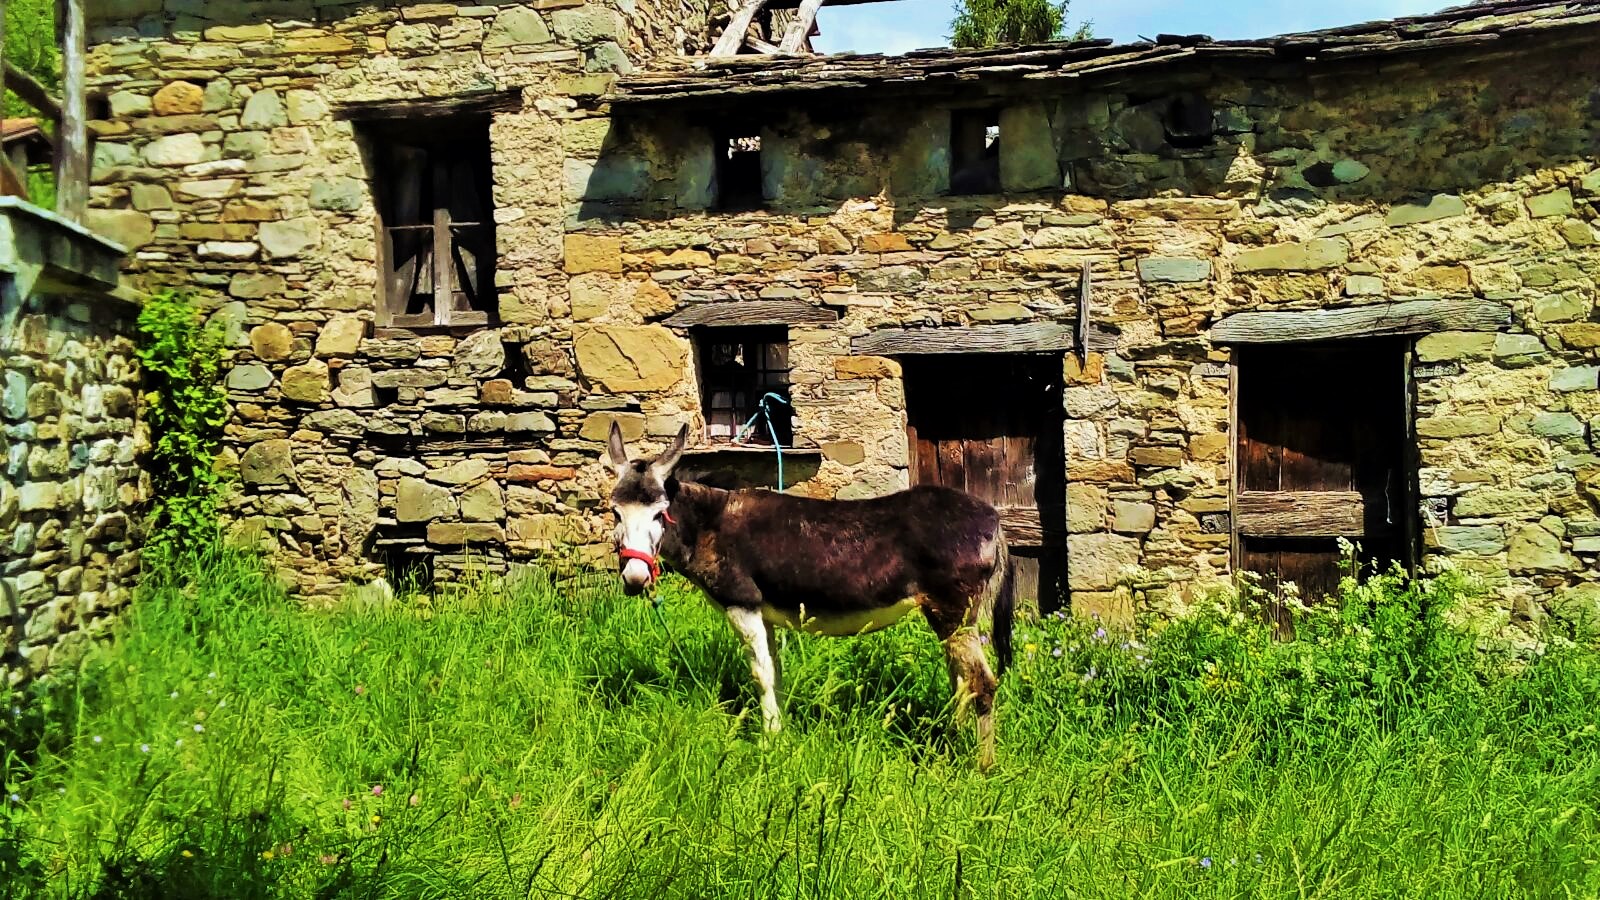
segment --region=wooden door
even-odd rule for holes
[[[937,354],[903,359],[912,484],[939,484],[964,490],[999,508],[1011,550],[1019,602],[1037,602],[1045,612],[1061,607],[1065,599],[1066,482],[1061,385],[1062,360],[1058,354]]]
[[[1233,519],[1240,568],[1263,574],[1266,588],[1281,599],[1283,584],[1294,583],[1305,601],[1314,602],[1336,592],[1346,567],[1337,543],[1341,536],[1358,545],[1363,570],[1412,558],[1413,504],[1407,349],[1399,340],[1371,340],[1317,345],[1279,345],[1243,348],[1238,355],[1236,478]],[[1280,603],[1272,611],[1283,631],[1291,625]]]

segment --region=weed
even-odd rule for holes
[[[1018,629],[1018,665],[1002,684],[1000,765],[987,777],[974,771],[972,737],[949,727],[943,656],[926,626],[908,624],[855,640],[785,636],[787,731],[764,739],[745,660],[720,615],[679,581],[662,585],[671,644],[646,602],[621,596],[609,583],[526,577],[320,612],[294,605],[257,561],[219,550],[201,550],[152,583],[113,644],[66,676],[5,699],[5,831],[0,836],[0,895],[64,897],[882,897],[1593,896],[1600,887],[1600,742],[1592,712],[1600,702],[1600,661],[1590,649],[1553,650],[1514,669],[1472,647],[1444,613],[1469,586],[1454,578],[1413,581],[1394,575],[1347,586],[1341,603],[1301,613],[1296,642],[1280,643],[1229,600],[1162,627],[1123,633],[1097,622],[1056,617]]]

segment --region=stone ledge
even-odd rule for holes
[[[14,197],[0,197],[0,272],[6,272],[19,282],[19,294],[32,294],[40,285],[46,289],[76,291],[87,289],[107,298],[127,302],[136,302],[136,293],[120,289],[120,266],[128,251],[119,244],[50,212]]]

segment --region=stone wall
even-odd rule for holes
[[[0,203],[0,467],[0,616],[5,624],[0,669],[12,682],[71,660],[129,599],[138,564],[138,515],[149,485],[136,460],[148,441],[137,418],[139,371],[132,338],[137,306],[108,294],[116,286],[119,250],[39,210],[5,197]]]
[[[1068,577],[1073,607],[1119,617],[1229,571],[1229,349],[1211,344],[1207,329],[1232,312],[1349,306],[1417,298],[1483,298],[1508,305],[1513,321],[1502,333],[1439,332],[1416,341],[1414,375],[1425,564],[1461,566],[1489,578],[1496,597],[1482,613],[1518,637],[1540,634],[1548,615],[1592,622],[1600,592],[1600,493],[1597,278],[1600,273],[1600,93],[1567,66],[1600,72],[1600,61],[1507,58],[1345,71],[1305,84],[1228,71],[1184,73],[1169,83],[1056,97],[1018,90],[1000,98],[1003,196],[948,197],[947,108],[933,95],[876,107],[870,117],[852,103],[781,107],[761,130],[766,211],[717,214],[708,134],[678,124],[691,117],[646,105],[621,109],[567,241],[572,303],[580,374],[616,368],[616,359],[585,357],[586,342],[605,350],[650,342],[667,361],[692,352],[688,333],[658,324],[663,315],[696,305],[782,297],[840,311],[839,325],[790,327],[798,440],[826,449],[820,474],[798,489],[819,496],[870,496],[908,484],[903,388],[895,361],[851,355],[851,339],[883,327],[1074,321],[1081,265],[1093,266],[1092,322],[1117,333],[1115,350],[1063,357],[1069,513]],[[698,415],[693,366],[672,384],[590,384],[625,401],[652,426]],[[1173,149],[1166,125],[1174,97],[1210,104],[1216,132],[1199,147]]]
[[[283,552],[297,584],[308,594],[333,594],[345,580],[409,569],[418,556],[445,576],[480,556],[490,571],[566,540],[593,541],[593,525],[575,517],[577,468],[593,458],[579,432],[585,418],[572,361],[562,256],[563,145],[590,141],[592,133],[562,127],[567,110],[608,90],[615,76],[652,56],[705,45],[712,4],[704,0],[628,2],[430,3],[195,2],[152,0],[98,11],[90,63],[92,84],[109,96],[110,118],[96,124],[92,224],[135,249],[129,272],[141,285],[197,291],[235,335],[236,363],[227,383],[234,404],[225,462],[238,468],[242,490],[230,512],[240,530]],[[488,329],[375,330],[378,240],[361,115],[392,101],[447,100],[465,95],[499,98],[490,132],[498,254],[499,324]]]
[[[103,224],[139,247],[134,270],[145,282],[197,285],[239,329],[229,442],[242,476],[234,516],[283,552],[304,592],[321,594],[419,557],[448,572],[480,562],[492,571],[570,541],[600,542],[606,470],[596,462],[610,421],[649,446],[702,417],[690,334],[661,320],[696,304],[776,298],[840,312],[838,324],[790,328],[797,436],[822,454],[817,474],[795,489],[818,496],[870,496],[908,483],[903,384],[894,360],[851,355],[850,339],[881,327],[1074,321],[1080,267],[1093,266],[1092,320],[1115,334],[1114,349],[1063,359],[1072,604],[1118,616],[1229,571],[1229,351],[1209,341],[1208,328],[1233,311],[1369,304],[1397,298],[1483,298],[1508,305],[1514,321],[1502,334],[1438,334],[1418,342],[1415,388],[1427,559],[1480,570],[1497,585],[1491,616],[1521,636],[1597,602],[1600,467],[1590,442],[1599,410],[1596,297],[1600,62],[1583,47],[1338,68],[1312,79],[1293,69],[1177,66],[1133,84],[1051,88],[1025,81],[899,86],[868,98],[789,99],[697,109],[606,102],[617,48],[667,41],[667,5],[551,7],[547,4],[340,6],[318,16],[209,25],[181,12],[107,27],[93,53],[96,83],[110,92],[113,118],[101,125],[94,198]],[[488,330],[373,330],[377,247],[371,188],[352,108],[520,89],[492,126],[501,324]],[[980,100],[1000,110],[1002,194],[949,198],[949,109]],[[719,212],[711,126],[731,114],[762,122],[763,211]],[[1208,134],[1174,134],[1174,104],[1205,122]]]

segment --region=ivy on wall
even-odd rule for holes
[[[187,296],[169,291],[151,296],[138,317],[139,350],[146,388],[142,410],[153,440],[148,462],[153,503],[147,523],[146,566],[157,566],[186,547],[198,547],[216,538],[218,503],[225,481],[214,465],[228,413],[227,399],[221,381],[228,354],[222,330],[218,325],[204,325],[200,313]]]

